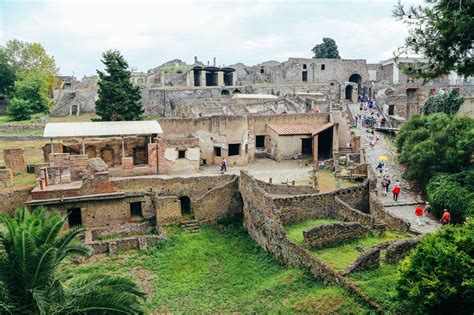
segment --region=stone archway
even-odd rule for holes
[[[360,74],[354,73],[349,78],[349,82],[352,82],[357,84],[358,91],[359,95],[362,91],[361,86],[362,88],[362,78]]]

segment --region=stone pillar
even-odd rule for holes
[[[201,85],[199,86],[204,86],[208,85],[206,83],[206,71],[202,70],[201,73]]]
[[[11,170],[9,169],[0,169],[0,187],[9,187],[13,186],[13,175]]]
[[[233,72],[231,73],[232,77],[232,85],[235,86],[237,85],[237,73],[235,72]]]
[[[338,123],[335,123],[333,127],[333,154],[337,152],[339,152],[339,134]]]
[[[313,154],[312,158],[313,163],[317,163],[318,161],[318,145],[319,137],[317,134],[313,136],[312,147]]]
[[[52,152],[51,147],[51,143],[48,143],[42,148],[43,152],[44,162],[47,163],[49,162],[49,154]],[[62,153],[63,151],[63,147],[62,143],[54,143],[54,153]]]
[[[188,70],[187,79],[187,86],[189,87],[193,87],[194,85],[194,70],[190,70],[189,72]]]
[[[217,72],[218,78],[218,84],[216,85],[220,86],[224,86],[224,73],[223,71],[219,71]]]
[[[158,172],[158,144],[156,143],[149,143],[147,148],[148,152],[148,165],[151,169],[153,174],[157,174]]]
[[[70,157],[70,172],[71,180],[74,181],[78,181],[82,179],[85,174],[88,162],[88,156],[86,155],[73,155],[71,156]]]
[[[127,158],[122,158],[122,168],[125,169],[133,169],[133,157],[125,157]]]
[[[161,86],[165,86],[165,75],[164,71],[160,71],[160,80]]]
[[[360,150],[361,143],[360,136],[353,136],[352,139],[352,146],[353,152],[358,153]]]
[[[24,150],[20,148],[16,148],[18,149],[4,149],[4,159],[5,167],[6,169],[10,169],[13,174],[15,175],[27,171],[27,165],[26,160],[24,154]]]

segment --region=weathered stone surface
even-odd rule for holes
[[[24,150],[20,148],[16,148],[14,149],[4,149],[4,160],[5,166],[6,168],[11,170],[12,174],[15,175],[21,173],[26,172],[27,166],[26,160],[24,154]]]
[[[340,223],[328,224],[317,226],[307,230],[303,231],[304,240],[302,246],[306,248],[315,247],[316,248],[338,243],[344,241],[348,240],[355,239],[365,236],[369,232],[368,228],[356,222],[348,222],[346,223]]]
[[[122,168],[128,170],[133,169],[133,157],[125,157],[127,158],[122,158]]]
[[[90,158],[88,161],[86,171],[86,175],[92,175],[96,173],[104,172],[108,171],[108,165],[100,158]]]
[[[386,263],[392,264],[402,259],[408,255],[419,243],[421,241],[421,237],[411,238],[394,242],[389,246],[387,247],[384,259]]]
[[[13,175],[11,169],[7,169],[0,169],[0,187],[9,187],[13,186]]]
[[[383,243],[376,246],[368,250],[363,253],[357,258],[355,262],[348,266],[341,274],[346,275],[350,273],[378,267],[380,264],[380,254],[381,250],[386,249],[393,242],[386,242],[388,243]]]

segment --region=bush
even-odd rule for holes
[[[402,126],[397,142],[397,146],[400,153],[400,160],[406,167],[406,171],[405,175],[408,179],[415,180],[420,188],[424,189],[431,178],[438,173],[455,173],[460,172],[470,167],[471,163],[471,157],[474,153],[474,120],[467,117],[451,117],[443,113],[439,113],[427,116],[415,116]]]
[[[31,119],[31,115],[33,114],[33,110],[31,108],[31,104],[29,101],[21,99],[15,98],[14,98],[9,101],[7,112],[11,119],[15,121],[27,120]]]
[[[400,278],[397,284],[397,293],[399,301],[404,313],[413,314],[471,314],[474,307],[474,266],[472,262],[474,258],[474,222],[469,222],[461,226],[447,226],[436,233],[424,237],[417,248],[402,264],[400,270]]]
[[[15,82],[15,88],[14,97],[28,101],[30,103],[30,107],[33,113],[48,113],[50,100],[48,96],[48,82],[46,78],[42,75],[38,73],[30,73],[21,80]]]
[[[427,192],[428,200],[430,200],[435,215],[439,217],[441,216],[445,208],[449,210],[451,214],[451,219],[453,223],[462,223],[468,216],[474,217],[474,192],[468,187],[474,187],[474,171],[472,168],[471,170],[452,175],[444,174],[439,174],[432,178],[426,188]]]
[[[463,103],[465,99],[461,96],[458,96],[457,91],[453,90],[448,93],[438,95],[434,96],[430,96],[425,102],[422,110],[425,115],[436,113],[445,113],[449,115],[455,114]]]

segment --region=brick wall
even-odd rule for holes
[[[26,172],[27,165],[26,160],[24,154],[24,150],[20,148],[17,148],[13,149],[4,149],[4,160],[5,166],[6,168],[11,170],[13,174],[14,175]]]

